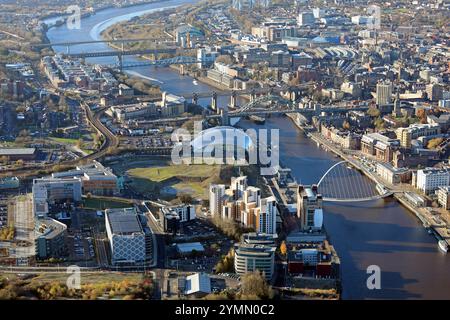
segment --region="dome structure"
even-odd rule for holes
[[[243,154],[247,157],[248,153],[252,152],[256,148],[255,143],[247,133],[240,129],[229,126],[219,126],[204,130],[193,140],[191,142],[191,148],[194,154],[205,154],[213,156],[218,156],[229,157],[232,155],[235,160],[243,160],[235,158]],[[215,154],[215,150],[219,152],[219,154]]]

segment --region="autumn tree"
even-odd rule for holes
[[[380,116],[380,110],[378,108],[374,107],[369,107],[368,111],[367,109],[367,114],[370,116],[375,118]]]
[[[231,56],[227,55],[221,55],[217,57],[215,61],[221,63],[228,65],[233,64],[233,60]]]
[[[350,130],[351,126],[348,120],[344,120],[343,125],[342,124],[343,129],[348,130]]]
[[[444,139],[442,138],[435,138],[430,140],[429,140],[427,144],[427,148],[429,149],[433,149],[437,148],[438,145],[442,143]]]
[[[264,277],[259,271],[253,271],[255,272],[248,273],[241,277],[241,282],[240,299],[269,299],[273,298],[274,294],[272,288],[269,286]]]
[[[280,246],[280,251],[283,256],[286,256],[287,252],[287,248],[285,240],[284,242],[283,240]]]

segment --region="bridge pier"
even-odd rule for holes
[[[233,89],[230,99],[230,107],[232,108],[236,108],[238,107],[237,100],[237,95],[235,91]]]
[[[123,56],[124,55],[120,54],[116,57],[118,57],[118,62],[120,71],[123,71]]]
[[[228,126],[230,125],[228,113],[228,106],[224,106],[224,108],[220,109],[221,119],[221,124],[224,126]]]
[[[216,112],[218,111],[217,98],[217,93],[215,92],[214,91],[212,97],[211,102],[211,106],[212,110],[216,111]]]
[[[252,90],[250,97],[250,102],[252,102],[256,100],[256,94],[255,90]]]
[[[70,45],[67,45],[66,48],[66,54],[69,55],[70,53]]]
[[[294,102],[297,100],[297,96],[295,91],[291,91],[290,94],[290,99],[293,103]]]
[[[198,105],[198,94],[194,92],[193,94],[192,101],[193,104]]]

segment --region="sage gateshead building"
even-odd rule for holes
[[[107,209],[105,212],[105,217],[106,229],[111,249],[111,261],[113,265],[143,265],[152,254],[152,237],[151,232],[142,222],[135,208],[124,208],[122,209]]]

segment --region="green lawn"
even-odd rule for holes
[[[116,208],[124,208],[131,207],[134,205],[130,202],[128,202],[123,200],[108,198],[99,198],[93,197],[95,198],[87,198],[83,200],[83,202],[84,208],[96,210],[100,210]]]
[[[173,165],[171,166],[158,167],[146,168],[140,168],[130,169],[128,172],[131,177],[143,178],[148,179],[154,182],[161,182],[168,179],[175,177],[194,177],[207,178],[220,171],[220,166],[200,165]]]
[[[171,166],[162,166],[146,168],[134,168],[127,171],[132,181],[132,186],[137,190],[144,193],[159,193],[164,198],[173,198],[177,195],[185,193],[192,195],[195,198],[207,198],[207,191],[210,183],[217,183],[220,178],[221,166],[217,165],[173,165]],[[198,180],[192,180],[192,178],[198,178]]]
[[[64,144],[76,144],[78,141],[78,139],[65,138],[61,138],[51,137],[50,139],[56,142]]]

